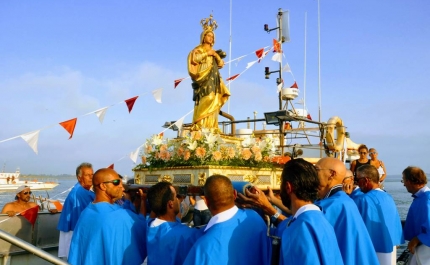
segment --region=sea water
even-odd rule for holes
[[[385,190],[392,196],[397,206],[400,216],[402,220],[406,219],[407,213],[412,200],[411,194],[406,191],[406,189],[400,181],[402,179],[400,175],[389,175],[386,179],[384,186]],[[43,199],[49,197],[49,198],[58,200],[63,202],[67,196],[71,188],[75,185],[77,181],[75,177],[70,178],[58,179],[59,185],[52,190],[42,191],[32,191],[33,194],[37,199],[40,195]],[[8,202],[14,201],[15,194],[11,191],[7,192],[0,192],[0,205],[2,208],[4,204]]]

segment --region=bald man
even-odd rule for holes
[[[335,158],[326,157],[319,160],[315,166],[318,173],[319,183],[318,195],[319,199],[314,203],[321,207],[328,221],[334,228],[344,264],[352,265],[371,264],[379,264],[372,242],[360,214],[355,203],[342,189],[343,184],[346,174],[346,169],[344,164],[339,160]]]
[[[97,170],[94,175],[92,182],[95,193],[95,198],[82,213],[76,225],[71,244],[68,262],[72,264],[93,264],[116,265],[120,264],[135,265],[141,265],[147,256],[146,249],[146,224],[144,216],[140,214],[138,215],[128,209],[123,208],[114,202],[122,197],[124,190],[121,179],[115,171],[107,168]]]
[[[255,211],[247,209],[238,209],[235,205],[235,200],[237,196],[237,192],[235,191],[229,178],[221,175],[215,175],[208,178],[204,186],[204,199],[212,215],[212,217],[206,227],[200,229],[204,229],[204,233],[196,242],[189,252],[184,264],[203,264],[207,265],[211,264],[215,265],[222,264],[240,264],[257,265],[268,264],[270,261],[269,249],[270,251],[269,239],[266,235],[266,226],[263,220]]]

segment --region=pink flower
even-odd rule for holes
[[[235,154],[235,149],[233,147],[229,147],[228,152],[228,157],[231,159],[235,157],[236,153]]]
[[[167,146],[168,145],[164,144],[160,146],[160,151],[163,152],[161,151],[166,151],[167,150]]]
[[[249,148],[244,148],[241,153],[241,157],[245,160],[249,160],[252,154]]]
[[[214,151],[212,154],[213,159],[216,161],[220,161],[222,159],[222,155],[220,151]]]
[[[257,152],[256,154],[255,152],[255,158],[254,156],[255,161],[261,161],[262,160],[262,156],[261,152]]]
[[[180,147],[177,152],[179,156],[183,156],[185,151],[184,148]]]
[[[168,151],[161,151],[160,154],[160,158],[165,161],[171,160],[170,159],[171,155]]]
[[[191,137],[193,140],[197,140],[197,141],[201,139],[202,138],[202,134],[201,131],[194,131],[191,133]]]
[[[269,156],[264,156],[263,161],[265,162],[269,162],[270,160]]]
[[[146,156],[142,156],[141,158],[142,160],[142,164],[146,164],[147,163],[147,159]]]
[[[191,155],[190,151],[188,150],[187,149],[184,153],[184,159],[185,161],[189,160],[189,159]]]
[[[254,154],[255,154],[262,151],[260,149],[257,145],[254,145],[251,149]]]
[[[153,150],[151,145],[146,145],[145,148],[145,153],[150,154],[148,153],[152,152],[152,150]]]
[[[204,149],[205,148],[200,147],[196,148],[196,156],[201,159],[204,158],[205,154],[206,154],[206,150]]]

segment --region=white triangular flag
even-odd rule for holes
[[[258,60],[257,60],[247,63],[246,69],[247,69],[254,65]]]
[[[162,92],[163,88],[158,88],[160,89],[153,90],[152,93],[155,99],[158,103],[162,103],[161,99],[162,95]]]
[[[104,118],[108,107],[103,107],[105,108],[102,108],[98,110],[97,110],[94,112],[97,116],[100,122],[103,123]]]
[[[38,154],[38,141],[40,130],[39,130],[32,132],[21,135],[20,135],[22,139],[26,141],[36,154]]]
[[[304,99],[302,98],[300,99],[299,100],[299,101],[294,104],[297,104],[304,105]]]
[[[282,54],[277,52],[278,53],[276,53],[272,56],[272,60],[280,63],[282,62]]]
[[[141,146],[140,146],[133,152],[131,152],[129,156],[131,160],[135,163],[136,163],[137,159]]]
[[[235,65],[237,66],[240,61],[245,57],[247,56],[245,55],[243,56],[242,56],[236,59]]]
[[[287,64],[283,67],[282,71],[285,72],[291,72],[291,69],[288,63],[285,63]]]
[[[174,125],[176,125],[178,129],[179,132],[181,132],[183,123],[185,116],[181,118],[174,123]],[[173,125],[172,126],[173,128]]]

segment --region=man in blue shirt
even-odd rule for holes
[[[170,182],[159,182],[151,187],[148,191],[147,196],[150,208],[157,217],[149,222],[147,230],[147,235],[148,265],[182,265],[188,253],[202,230],[194,229],[182,224],[178,221],[177,216],[180,210],[180,203],[175,189]]]
[[[81,213],[87,206],[90,203],[94,200],[95,196],[94,192],[90,190],[92,186],[93,170],[91,163],[81,163],[76,169],[76,175],[78,182],[74,186],[68,195],[64,203],[60,218],[57,227],[60,232],[58,254],[58,256],[67,260],[69,252],[70,244],[74,229]]]
[[[73,265],[88,264],[121,265],[139,265],[143,263],[147,255],[146,244],[146,224],[145,217],[141,214],[137,214],[128,209],[123,208],[114,202],[123,196],[124,189],[122,185],[122,181],[113,169],[105,168],[99,170],[94,174],[93,185],[95,192],[95,199],[82,213],[76,225],[71,242],[68,262]]]
[[[272,222],[278,225],[278,229],[282,229],[280,257],[280,264],[344,264],[333,227],[326,219],[320,208],[312,203],[316,200],[319,187],[319,181],[316,169],[312,164],[302,159],[295,159],[286,163],[281,176],[282,180],[280,185],[282,204],[287,207],[292,211],[292,215],[288,220],[284,215],[277,213],[275,208],[271,205],[267,198],[261,190],[255,187],[255,194],[246,190],[246,197],[240,196],[243,201],[248,202],[259,207],[267,214],[272,216]],[[272,259],[277,259],[277,257],[272,257]]]
[[[219,175],[215,175],[208,178],[204,186],[205,202],[212,215],[212,217],[206,227],[203,227],[203,235],[196,241],[185,260],[184,264],[188,265],[203,264],[208,265],[231,264],[263,265],[269,263],[270,259],[270,247],[268,238],[266,235],[266,226],[263,220],[255,211],[246,209],[239,209],[235,204],[237,193],[234,189],[230,179],[225,176]]]
[[[402,182],[409,193],[411,193],[414,199],[409,209],[403,231],[405,239],[409,241],[408,248],[412,256],[409,264],[413,265],[418,264],[430,264],[430,189],[426,186],[427,182],[427,178],[423,170],[417,167],[407,167],[402,173]]]
[[[364,194],[355,200],[356,204],[371,238],[380,264],[385,265],[395,264],[396,260],[396,246],[404,243],[403,233],[399,214],[395,203],[392,197],[386,192],[380,189],[379,178],[379,171],[372,165],[362,165],[357,170],[356,179],[361,190]]]
[[[320,182],[318,193],[319,200],[314,203],[321,207],[328,221],[334,228],[344,264],[352,265],[371,264],[379,264],[378,260],[369,235],[355,203],[342,189],[342,184],[346,174],[346,169],[344,164],[338,159],[330,157],[326,157],[319,160],[315,166],[318,173],[318,177]]]

